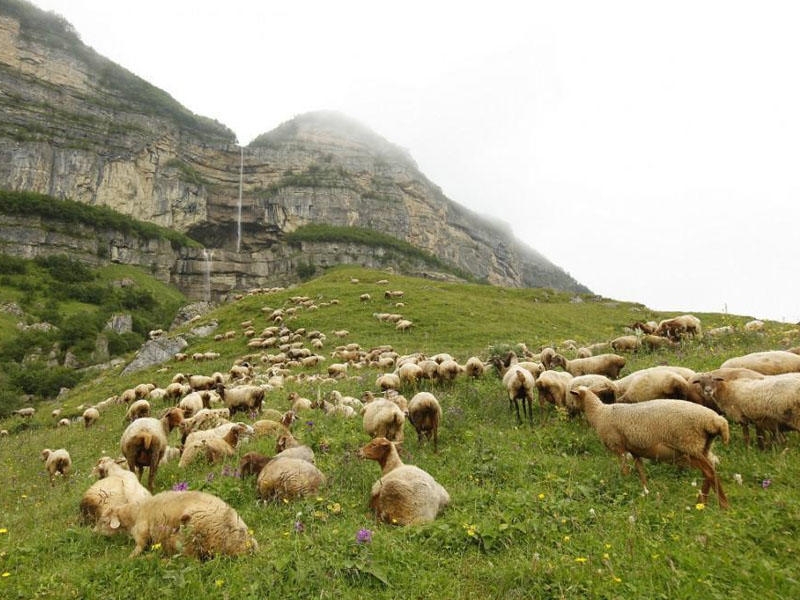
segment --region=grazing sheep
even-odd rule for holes
[[[363,417],[363,427],[365,431],[371,438],[378,437],[385,437],[400,444],[403,440],[403,427],[405,420],[405,416],[402,410],[392,401],[385,399],[376,399],[364,406]]]
[[[419,392],[409,401],[408,406],[407,417],[416,430],[418,436],[418,440],[421,444],[424,435],[429,441],[432,437],[434,445],[434,452],[438,452],[438,430],[442,415],[442,410],[438,401],[434,395],[428,392]]]
[[[150,416],[150,403],[144,399],[139,399],[130,404],[125,416],[125,421],[130,422],[139,418]]]
[[[71,423],[69,419],[67,418],[63,418],[58,421],[57,426],[61,427],[65,427],[70,425]]]
[[[252,451],[243,455],[240,460],[238,467],[239,474],[242,478],[254,475],[258,475],[264,467],[270,460],[270,458],[263,454]]]
[[[502,382],[508,394],[509,400],[509,408],[514,407],[516,408],[517,423],[523,422],[520,416],[519,401],[522,400],[523,413],[527,415],[530,422],[532,423],[532,404],[534,395],[535,383],[534,376],[527,370],[517,365],[512,365],[506,372],[503,378]]]
[[[714,337],[733,334],[735,331],[734,327],[730,325],[726,325],[707,330],[706,335]]]
[[[568,382],[565,397],[565,407],[569,416],[573,417],[580,413],[580,409],[575,401],[575,397],[570,392],[580,386],[585,386],[600,398],[601,402],[605,404],[612,404],[617,400],[618,390],[615,382],[602,375],[596,375],[595,374],[578,376],[573,378]]]
[[[48,472],[51,486],[54,486],[54,479],[57,473],[67,478],[71,469],[72,465],[71,457],[66,449],[62,448],[55,450],[51,450],[47,448],[41,451],[41,458],[45,463],[45,467]]]
[[[473,356],[468,358],[464,366],[464,369],[467,376],[473,378],[478,378],[483,376],[485,372],[486,368],[484,363],[477,356]]]
[[[254,429],[249,425],[245,423],[236,423],[226,422],[214,428],[204,430],[194,431],[188,434],[185,439],[184,446],[184,453],[183,459],[186,454],[186,449],[193,447],[196,454],[199,450],[198,446],[203,439],[218,439],[225,438],[232,447],[236,447],[240,442],[244,438],[254,435]]]
[[[34,416],[35,412],[35,408],[31,407],[27,407],[19,409],[13,411],[12,414],[26,418],[30,418]]]
[[[265,395],[265,389],[259,386],[253,385],[245,385],[233,387],[227,387],[219,383],[216,389],[225,405],[230,410],[231,416],[238,411],[249,413],[254,411],[260,414],[262,411],[262,405]]]
[[[791,352],[779,350],[771,351],[756,352],[741,356],[731,358],[722,363],[721,368],[729,368],[734,367],[745,368],[760,372],[766,375],[775,375],[785,373],[800,372],[800,356]]]
[[[705,504],[711,487],[716,491],[720,507],[727,508],[728,502],[715,469],[716,458],[710,450],[714,439],[719,435],[725,444],[729,442],[729,429],[726,419],[705,407],[681,400],[657,399],[635,404],[604,404],[584,385],[570,392],[575,396],[590,425],[594,428],[604,445],[620,459],[623,471],[627,473],[626,454],[631,454],[645,492],[648,493],[646,477],[641,459],[646,458],[699,468],[704,478],[698,500]]]
[[[194,432],[187,437],[178,467],[184,468],[193,462],[200,456],[204,456],[209,462],[213,463],[232,455],[242,437],[253,433],[252,427],[242,423],[233,423],[228,427],[224,425],[220,428],[211,429],[198,432]]]
[[[620,355],[610,354],[602,354],[586,358],[578,358],[570,360],[566,359],[562,354],[556,354],[551,361],[554,367],[559,366],[574,376],[593,374],[604,375],[610,379],[616,379],[626,363],[626,359]]]
[[[311,410],[313,407],[313,401],[307,398],[300,396],[298,392],[294,391],[288,394],[288,399],[291,404],[291,408],[296,414],[304,410]]]
[[[700,319],[692,315],[688,314],[660,321],[657,327],[653,334],[668,338],[674,341],[679,341],[684,333],[693,337],[702,337],[702,328]]]
[[[147,546],[160,547],[165,555],[170,556],[179,553],[204,560],[219,555],[234,556],[257,551],[258,546],[247,526],[234,509],[221,499],[211,494],[198,491],[164,491],[142,501],[125,504],[111,511],[116,516],[112,523],[129,531],[135,542],[135,547],[129,557],[138,556]]]
[[[264,500],[283,499],[293,499],[317,493],[320,487],[324,485],[326,480],[324,474],[313,464],[300,458],[284,457],[270,460],[259,472],[256,484],[259,497]]]
[[[212,429],[224,424],[229,423],[230,411],[228,408],[217,408],[215,409],[202,409],[190,417],[182,420],[180,424],[182,443],[185,443],[186,437],[191,433],[197,431]]]
[[[778,437],[781,428],[800,431],[800,376],[793,373],[766,376],[762,378],[752,378],[740,372],[732,378],[727,373],[707,374],[698,374],[693,380],[693,384],[699,387],[704,397],[715,403],[730,420],[741,425],[746,445],[750,445],[749,425],[753,424],[756,429],[759,447],[764,447],[764,431]]]
[[[453,358],[448,358],[441,361],[437,368],[436,377],[437,381],[444,383],[449,383],[454,381],[457,377],[457,376],[463,372],[463,367],[458,364]]]
[[[370,294],[366,293],[364,293],[359,296],[361,302],[368,302],[372,299],[371,298]]]
[[[388,389],[398,390],[401,386],[401,380],[399,374],[389,373],[385,373],[377,376],[375,385],[385,392]]]
[[[571,374],[565,371],[545,370],[535,381],[535,386],[538,392],[539,404],[543,408],[546,401],[557,407],[566,408],[566,397],[569,387],[569,385],[573,378]]]
[[[178,426],[182,419],[182,411],[177,408],[171,408],[159,419],[148,417],[137,419],[130,424],[124,431],[121,437],[120,444],[121,450],[127,461],[130,470],[136,473],[140,482],[145,468],[149,468],[147,488],[152,492],[154,480],[161,460],[168,445],[168,434],[174,427]]]
[[[135,474],[119,465],[115,460],[107,456],[103,456],[98,461],[93,470],[93,474],[98,475],[98,480],[90,486],[82,496],[79,506],[82,523],[93,526],[93,531],[103,535],[110,536],[121,531],[120,527],[112,528],[109,513],[115,508],[128,503],[140,502],[151,497],[151,493],[139,481]]]
[[[652,351],[664,348],[675,348],[678,344],[678,343],[668,338],[659,336],[652,334],[646,334],[641,337],[642,344],[648,349]]]
[[[82,418],[84,422],[86,428],[88,428],[98,421],[100,417],[100,413],[98,409],[94,407],[89,407],[83,411]]]
[[[400,331],[406,331],[410,329],[415,324],[410,320],[404,319],[400,319],[395,323],[395,328]]]
[[[208,391],[195,391],[189,393],[180,400],[177,405],[183,412],[185,417],[190,417],[203,409],[209,409],[211,402],[211,393]]]
[[[327,372],[330,377],[341,378],[347,375],[348,363],[333,363],[327,367]]]
[[[379,437],[372,440],[359,451],[360,458],[378,461],[382,474],[372,487],[369,505],[378,521],[392,524],[407,525],[431,522],[450,502],[449,494],[430,474],[416,466],[402,463],[394,443],[385,438]]]
[[[620,403],[636,403],[659,398],[668,399],[695,400],[696,396],[692,391],[688,381],[680,375],[669,369],[654,367],[632,373],[619,381],[618,386],[619,394],[616,401]]]
[[[640,349],[642,342],[640,337],[636,335],[626,335],[615,338],[609,343],[615,352],[635,352]]]
[[[765,324],[762,320],[752,320],[744,324],[744,330],[750,332],[763,331]]]

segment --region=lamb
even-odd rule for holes
[[[561,354],[555,354],[552,360],[553,367],[559,366],[574,376],[593,374],[597,374],[604,375],[610,379],[616,379],[626,363],[626,359],[616,354],[608,353],[585,358],[579,358],[568,360]]]
[[[502,382],[507,391],[509,399],[509,409],[512,405],[516,408],[517,422],[521,424],[521,421],[518,399],[522,401],[523,413],[527,414],[530,422],[532,423],[532,403],[534,395],[535,383],[534,376],[528,371],[518,365],[512,365],[506,372],[503,378]]]
[[[385,437],[400,444],[403,440],[403,427],[405,420],[405,416],[401,409],[392,401],[385,399],[377,399],[365,405],[363,413],[363,427],[365,431],[371,438],[378,437]]]
[[[756,352],[741,356],[731,358],[722,363],[721,368],[727,368],[734,367],[745,368],[757,371],[766,375],[775,375],[785,373],[800,372],[800,356],[791,352],[779,350],[772,351]]]
[[[381,468],[382,474],[372,487],[369,505],[378,521],[401,525],[408,525],[432,522],[436,517],[450,502],[450,494],[429,473],[413,465],[405,465],[400,458],[395,445],[387,438],[379,437],[372,440],[359,451],[359,457],[377,461]]]
[[[139,399],[130,404],[125,416],[125,420],[129,422],[144,417],[150,417],[150,404],[147,400]]]
[[[270,460],[259,472],[256,484],[259,497],[265,500],[280,499],[293,499],[317,493],[320,487],[324,485],[326,481],[324,474],[313,464],[300,458],[284,457]]]
[[[750,445],[749,425],[753,424],[756,428],[759,446],[764,447],[763,432],[769,430],[775,437],[781,428],[800,431],[800,376],[792,373],[768,376],[761,378],[739,377],[731,378],[719,373],[715,374],[697,374],[692,383],[697,385],[705,398],[714,402],[728,418],[737,423],[741,424],[746,445]]]
[[[407,417],[417,432],[419,442],[422,443],[423,435],[429,439],[433,438],[434,448],[434,452],[438,452],[438,430],[442,415],[442,410],[438,401],[434,395],[428,392],[418,392],[411,400],[408,405]]]
[[[179,553],[204,560],[219,555],[235,556],[257,551],[258,546],[247,526],[234,509],[221,499],[211,494],[198,491],[165,491],[139,502],[131,502],[113,510],[112,526],[128,529],[136,544],[129,557],[138,556],[147,546],[160,547],[165,555],[171,556]]]
[[[98,421],[100,417],[100,411],[95,407],[89,407],[83,411],[82,418],[84,422],[85,427],[88,428]]]
[[[111,527],[109,513],[114,508],[127,503],[140,502],[151,497],[151,493],[141,484],[135,474],[119,465],[115,460],[107,456],[103,456],[98,461],[92,472],[98,476],[98,480],[90,486],[82,496],[79,506],[82,523],[93,526],[93,531],[108,536],[118,533],[121,529]]]
[[[627,472],[626,454],[631,453],[645,493],[648,493],[646,477],[641,458],[670,462],[697,468],[702,472],[704,479],[698,499],[703,504],[707,503],[708,493],[712,487],[715,491],[721,508],[728,508],[728,502],[715,469],[716,458],[711,451],[713,440],[718,436],[727,444],[729,440],[729,430],[727,420],[710,409],[693,403],[668,399],[655,399],[636,404],[617,404],[605,405],[585,385],[571,391],[590,424],[608,449],[619,457],[624,473]]]
[[[50,485],[54,486],[54,479],[57,473],[67,478],[71,470],[72,464],[71,458],[67,450],[63,448],[53,450],[46,448],[41,451],[41,458],[45,463],[45,467],[49,474]]]
[[[265,395],[265,389],[259,386],[253,385],[245,385],[233,387],[227,387],[219,383],[216,389],[225,405],[230,411],[232,415],[237,411],[262,413],[262,405]]]
[[[121,437],[120,444],[121,450],[127,461],[130,470],[136,472],[140,482],[145,468],[149,470],[147,487],[152,493],[154,480],[160,463],[168,445],[168,434],[174,427],[178,426],[182,419],[182,411],[177,408],[171,408],[159,419],[148,417],[137,419],[126,428]]]

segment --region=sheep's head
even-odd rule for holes
[[[46,448],[41,451],[41,459],[42,461],[46,461],[51,453],[52,452],[51,450]]]
[[[359,450],[358,454],[359,458],[373,460],[380,462],[384,461],[387,456],[391,453],[394,447],[391,441],[384,437],[379,437],[373,439]]]
[[[177,407],[173,407],[164,412],[161,419],[166,425],[168,432],[180,425],[183,420],[183,410]]]

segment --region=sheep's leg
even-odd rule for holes
[[[750,446],[750,442],[749,427],[748,423],[745,422],[741,424],[742,428],[743,435],[746,447],[749,448]]]
[[[634,457],[634,463],[644,490],[645,495],[650,493],[647,487],[647,480],[643,465],[640,457],[636,456],[638,457]]]
[[[713,487],[717,495],[720,507],[724,509],[729,507],[729,503],[725,494],[722,488],[721,483],[713,465],[706,457],[689,458],[690,465],[699,469],[703,473],[704,479],[698,499],[703,504],[707,503],[708,495],[709,490]]]
[[[513,398],[513,403],[516,410],[517,422],[519,424],[523,423],[522,422],[520,415],[519,402],[517,398],[515,398],[517,397]],[[523,409],[524,411],[524,406]]]

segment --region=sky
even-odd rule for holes
[[[343,112],[409,152],[423,173],[454,202],[509,223],[515,235],[599,295],[639,303],[658,311],[721,312],[794,323],[800,321],[797,232],[800,213],[800,3],[792,1],[678,0],[668,1],[571,0],[518,2],[321,0],[207,2],[203,0],[33,0],[36,5],[66,17],[87,45],[165,91],[193,112],[216,119],[233,130],[242,144],[302,113],[319,109]]]

